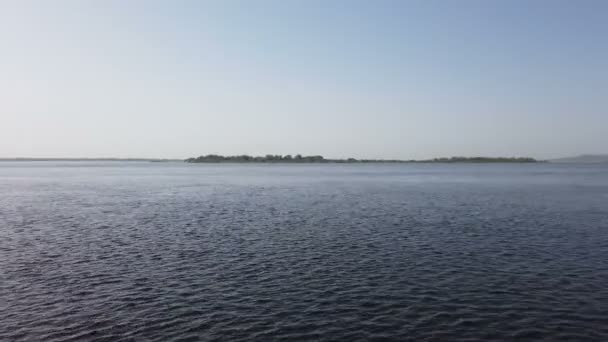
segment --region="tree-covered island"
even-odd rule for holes
[[[406,160],[384,159],[357,159],[353,158],[341,159],[327,159],[320,155],[304,156],[298,154],[294,156],[290,155],[277,155],[253,156],[245,155],[225,156],[214,154],[209,154],[193,158],[188,158],[184,162],[193,163],[535,163],[540,161],[533,158],[525,157],[461,157],[439,158],[424,160]]]

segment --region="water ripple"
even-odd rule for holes
[[[514,169],[509,174],[477,171],[478,181],[444,171],[439,182],[433,170],[426,179],[424,170],[368,168],[364,174],[351,167],[319,169],[319,178],[308,178],[306,168],[260,170],[245,168],[218,179],[218,170],[176,166],[181,172],[168,177],[163,166],[136,169],[125,167],[126,176],[108,168],[58,170],[72,177],[43,176],[45,168],[38,167],[30,180],[0,173],[0,340],[13,341],[266,341],[270,340],[529,341],[608,341],[608,208],[605,204],[608,180],[593,179],[593,185],[537,181],[540,174]]]

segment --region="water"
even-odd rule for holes
[[[276,340],[523,341],[608,341],[608,166],[588,165],[190,165],[178,163],[0,162],[0,341],[267,341]]]

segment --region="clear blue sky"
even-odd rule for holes
[[[608,1],[506,1],[253,1],[7,1],[0,1],[0,157],[30,156],[35,157],[159,157],[178,158],[210,153],[231,154],[321,154],[328,157],[419,158],[458,155],[519,155],[548,158],[584,153],[608,153]]]

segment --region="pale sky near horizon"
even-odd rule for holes
[[[219,1],[54,1],[0,0],[0,157],[143,157],[182,158],[204,154],[319,154],[329,157],[414,159],[458,155],[558,157],[588,153],[608,153],[608,1],[516,0],[404,1]]]

